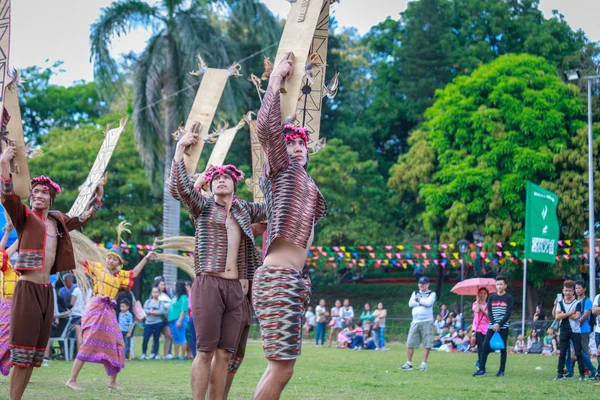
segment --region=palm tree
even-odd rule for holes
[[[117,63],[110,55],[109,49],[112,37],[125,35],[133,29],[141,27],[151,30],[152,34],[143,52],[134,59],[132,79],[134,135],[140,156],[156,193],[163,188],[163,236],[178,236],[180,228],[180,204],[171,197],[166,183],[175,148],[171,135],[186,118],[194,98],[200,79],[187,73],[196,68],[196,55],[200,54],[210,66],[221,68],[228,67],[238,54],[247,55],[227,34],[227,17],[231,18],[242,4],[252,4],[254,8],[245,6],[245,10],[254,9],[262,20],[261,24],[268,33],[266,39],[279,38],[280,28],[272,15],[258,0],[160,0],[153,5],[141,0],[119,0],[102,10],[100,17],[91,27],[91,57],[94,64],[94,76],[103,96],[110,99],[123,92],[124,78]],[[237,118],[241,115],[238,108],[245,107],[248,96],[234,96],[226,93],[221,104]],[[168,284],[173,286],[177,276],[176,266],[164,264],[164,277]]]

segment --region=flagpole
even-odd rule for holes
[[[522,326],[521,333],[524,337],[525,335],[525,329],[526,307],[526,287],[527,267],[528,260],[525,256],[524,262],[523,283],[523,290],[522,311]]]

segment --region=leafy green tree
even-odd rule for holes
[[[121,220],[128,220],[131,224],[131,234],[125,239],[131,243],[151,244],[160,231],[162,219],[160,199],[153,195],[135,146],[133,128],[130,123],[123,132],[107,169],[108,177],[102,207],[94,218],[84,227],[84,233],[98,243],[110,244],[116,242],[116,227]],[[84,183],[104,139],[105,125],[117,122],[124,116],[120,113],[111,113],[95,120],[97,126],[85,126],[75,131],[62,128],[54,128],[41,137],[43,155],[29,161],[31,176],[48,175],[62,187],[62,193],[57,196],[54,207],[64,212],[68,212],[77,196],[80,185]]]
[[[599,51],[596,45],[590,42],[582,31],[573,31],[559,13],[549,19],[545,19],[536,0],[422,0],[417,2],[411,2],[398,20],[389,19],[372,28],[364,40],[372,53],[372,68],[370,74],[373,78],[372,91],[363,104],[368,104],[368,116],[360,121],[360,126],[373,127],[372,139],[379,155],[384,158],[379,160],[382,167],[389,168],[399,155],[406,152],[409,134],[422,122],[424,110],[432,104],[435,90],[443,87],[455,77],[469,74],[481,65],[492,61],[499,56],[511,53],[528,53],[546,58],[561,71],[573,68],[592,71]]]
[[[496,241],[517,240],[522,237],[525,208],[525,184],[528,179],[535,182],[555,181],[561,173],[554,163],[555,158],[571,147],[571,138],[582,125],[581,116],[582,106],[575,88],[562,82],[555,68],[543,59],[528,55],[510,55],[501,57],[488,65],[481,66],[471,76],[458,78],[438,93],[436,102],[426,112],[423,133],[416,137],[409,152],[392,168],[389,186],[397,192],[395,202],[405,195],[424,206],[421,219],[426,230],[443,242],[455,242],[477,228],[483,229],[488,240]],[[420,160],[419,171],[410,170]],[[418,185],[417,173],[423,174]]]
[[[569,148],[556,155],[553,160],[559,176],[554,180],[546,182],[546,187],[559,195],[558,214],[562,223],[561,228],[562,233],[565,238],[574,239],[581,238],[587,235],[588,225],[588,142],[588,129],[586,125],[577,131],[570,139]],[[593,128],[593,151],[596,156],[600,148],[600,125],[596,124]],[[597,158],[594,164],[594,193],[600,193],[600,171]],[[594,197],[595,210],[600,210],[600,197]],[[595,211],[595,220],[598,221],[599,214]]]
[[[383,206],[389,194],[376,162],[371,160],[359,161],[358,153],[352,150],[339,139],[332,139],[323,150],[313,156],[309,164],[309,172],[319,187],[328,203],[329,208],[327,217],[317,225],[316,240],[320,245],[362,245],[375,242],[390,242],[396,240],[398,233],[394,228],[395,209]]]
[[[60,127],[67,129],[74,129],[93,123],[92,121],[109,111],[109,106],[105,101],[101,100],[94,83],[78,83],[68,87],[50,84],[50,80],[53,76],[62,72],[60,68],[62,64],[60,61],[46,67],[31,66],[21,70],[21,85],[19,98],[23,123],[24,133],[28,141],[40,144],[41,136],[53,128]]]
[[[378,128],[362,122],[366,118],[369,108],[368,102],[372,85],[372,80],[367,78],[370,73],[370,50],[363,42],[355,29],[345,29],[340,33],[330,32],[328,52],[327,82],[335,72],[339,72],[339,90],[337,95],[333,100],[323,99],[323,111],[321,123],[321,134],[329,139],[336,138],[341,140],[354,151],[358,152],[361,160],[377,158],[376,148],[373,143],[372,137]]]

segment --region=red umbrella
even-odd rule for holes
[[[481,288],[485,288],[490,294],[496,292],[496,283],[495,279],[489,278],[471,278],[458,283],[451,289],[453,293],[464,296],[477,296],[478,292]]]

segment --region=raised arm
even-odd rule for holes
[[[265,152],[265,162],[268,167],[267,176],[270,176],[287,167],[290,163],[290,159],[287,153],[286,146],[284,138],[280,102],[280,91],[282,84],[282,80],[286,77],[291,76],[293,69],[293,61],[285,59],[279,63],[271,74],[268,87],[263,100],[263,103],[257,115],[257,134],[259,141]]]
[[[4,233],[2,238],[0,241],[0,250],[5,250],[10,234],[14,228],[12,225],[12,222],[8,221],[7,220],[7,225],[4,229]]]
[[[170,192],[173,198],[181,202],[183,206],[187,209],[192,218],[197,218],[201,213],[205,203],[205,199],[200,190],[196,190],[193,184],[188,177],[186,167],[184,161],[184,154],[186,147],[195,144],[198,139],[197,126],[196,124],[178,142],[172,166],[169,184]]]
[[[151,261],[156,257],[156,253],[154,251],[150,251],[136,266],[132,271],[133,275],[135,279],[141,272],[147,263],[147,262]]]
[[[248,205],[250,210],[251,222],[252,224],[262,222],[267,220],[267,211],[265,203],[249,202],[248,201]]]
[[[27,207],[21,203],[21,199],[15,193],[11,174],[10,173],[10,162],[14,159],[16,150],[15,146],[9,145],[5,149],[0,158],[0,167],[1,171],[0,180],[0,188],[2,203],[14,226],[17,227],[18,232],[24,225],[27,213]]]
[[[78,216],[71,217],[64,214],[63,215],[67,229],[70,231],[78,229],[84,226],[96,213],[100,209],[102,205],[101,199],[104,193],[103,189],[103,185],[99,185],[96,190],[96,194],[94,198],[89,202],[86,208],[82,214]]]
[[[7,250],[7,251],[9,258],[17,251],[19,243],[19,242],[18,238]]]

